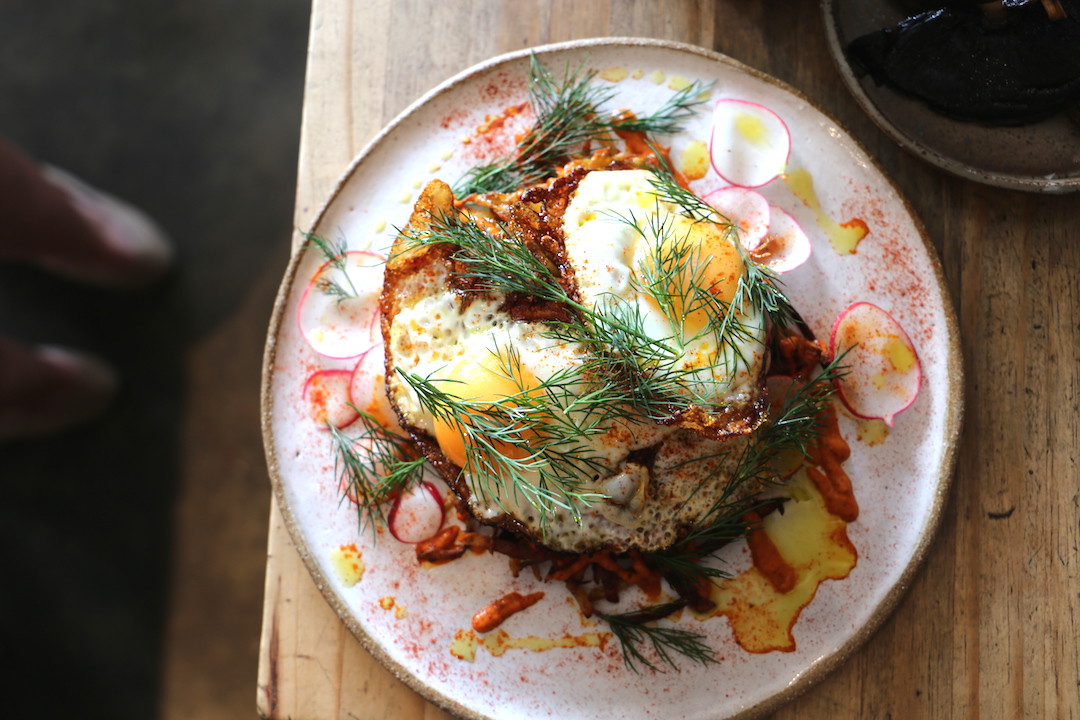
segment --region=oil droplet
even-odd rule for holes
[[[424,184],[423,180],[418,179],[413,181],[412,187],[415,189],[420,189]]]
[[[387,225],[387,220],[381,220],[376,223],[375,228],[375,233],[381,233],[386,229]]]
[[[467,662],[474,662],[479,639],[475,632],[471,630],[462,630],[458,629],[450,646],[450,652],[454,657]]]
[[[385,596],[378,601],[379,607],[387,611],[394,610],[395,619],[401,620],[405,618],[408,614],[405,608],[396,604],[396,599],[392,596]]]
[[[641,69],[635,69],[631,74],[631,78],[636,79],[641,79],[644,75],[644,71]]]
[[[903,373],[910,371],[915,367],[917,360],[913,349],[901,339],[895,336],[890,336],[886,342],[883,352],[896,371]]]
[[[869,234],[869,228],[862,219],[854,218],[840,224],[825,213],[815,192],[812,177],[808,171],[801,169],[794,169],[782,176],[793,193],[809,208],[814,212],[816,223],[826,234],[834,250],[840,255],[855,254],[859,243]]]
[[[795,586],[786,593],[778,592],[764,574],[754,567],[714,588],[711,600],[718,606],[710,613],[695,616],[701,619],[722,615],[726,616],[738,644],[749,652],[795,651],[795,642],[792,629],[800,613],[813,598],[819,585],[826,579],[845,579],[857,562],[857,555],[846,533],[846,522],[828,512],[823,497],[801,470],[793,483],[797,488],[793,495],[803,499],[786,502],[783,514],[773,512],[763,520],[762,527],[783,558],[796,572]]]
[[[856,427],[857,439],[867,445],[872,446],[878,445],[884,442],[889,436],[889,427],[883,420],[875,419],[857,419]]]
[[[437,163],[431,163],[428,167],[428,172],[433,173],[438,172],[441,168],[441,164]]]
[[[710,159],[707,144],[701,140],[694,140],[689,144],[680,157],[680,170],[688,180],[695,180],[703,178],[708,171]]]
[[[650,76],[650,80],[654,83],[658,85],[664,82],[666,77],[665,73],[659,70],[655,70]]]
[[[331,552],[331,563],[343,584],[347,587],[353,587],[362,579],[365,569],[362,555],[355,544],[342,545]]]
[[[749,113],[740,112],[735,115],[735,119],[734,126],[737,133],[750,143],[759,146],[763,144],[767,137],[768,130],[764,122],[758,117]]]
[[[453,157],[453,150],[448,149],[443,151],[441,158],[444,162],[447,161]]]
[[[400,196],[399,201],[403,204],[407,204],[411,201],[412,197],[411,191],[406,191]]]
[[[504,630],[500,629],[482,637],[472,630],[461,629],[456,632],[449,651],[454,657],[467,662],[475,661],[477,649],[484,646],[494,657],[500,657],[509,650],[516,649],[541,652],[559,648],[598,647],[602,650],[611,637],[609,632],[591,632],[580,635],[569,635],[553,638],[534,636],[512,637]]]
[[[685,77],[676,75],[672,75],[669,80],[668,84],[668,88],[675,91],[679,91],[685,89],[690,85],[690,81]]]
[[[620,82],[626,79],[629,73],[625,68],[617,67],[613,67],[601,71],[598,76],[604,80],[609,82],[616,83]]]

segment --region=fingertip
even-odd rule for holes
[[[41,264],[51,270],[90,283],[108,287],[135,288],[147,286],[158,280],[171,266],[174,256],[173,246],[162,228],[148,215],[126,202],[94,187],[65,171],[48,165],[42,165],[42,172],[44,179],[66,195],[75,211],[87,222],[100,238],[103,262],[88,265],[75,262],[67,255],[55,255],[41,260]]]
[[[102,415],[112,404],[119,386],[119,379],[114,369],[100,358],[72,349],[47,345],[35,347],[17,346],[21,357],[5,358],[5,366],[12,374],[5,380],[3,392],[0,396],[0,441],[44,436],[63,431],[86,423]],[[7,342],[4,349],[11,355],[12,343]]]
[[[126,202],[93,187],[63,170],[39,163],[0,137],[0,259],[30,262],[72,279],[106,288],[131,289],[147,286],[160,278],[173,262],[173,248],[163,230],[146,214]]]

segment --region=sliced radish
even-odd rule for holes
[[[848,367],[848,373],[837,382],[840,400],[854,415],[865,419],[880,419],[891,427],[897,414],[909,407],[917,397],[921,386],[922,370],[914,345],[903,329],[889,313],[877,306],[866,302],[857,302],[843,311],[834,324],[830,338],[830,354],[834,357],[846,351],[842,363]]]
[[[317,270],[306,287],[299,303],[298,320],[300,329],[306,340],[317,353],[332,358],[348,358],[358,356],[374,345],[373,331],[382,284],[384,259],[377,254],[365,251],[352,251],[345,254],[344,271],[337,259],[327,261]],[[346,295],[330,290],[339,287]]]
[[[380,343],[370,349],[360,358],[351,374],[348,393],[352,403],[356,408],[368,414],[387,430],[402,435],[407,434],[401,427],[386,395],[384,346]]]
[[[725,218],[739,229],[739,239],[745,250],[752,251],[761,243],[769,228],[770,208],[768,201],[759,193],[742,187],[725,187],[709,193],[702,198]]]
[[[324,430],[328,423],[340,429],[347,426],[357,419],[358,413],[350,404],[350,386],[353,374],[351,370],[330,369],[314,372],[305,382],[302,391],[303,397],[307,404],[310,416]]]
[[[732,185],[754,188],[767,184],[785,170],[791,147],[791,138],[787,125],[775,112],[756,103],[735,99],[721,99],[715,105],[710,152],[713,167],[719,175]]]
[[[423,481],[400,494],[394,502],[387,517],[388,528],[393,536],[401,542],[413,544],[429,539],[439,532],[444,522],[442,499],[434,485],[427,481]]]
[[[801,265],[810,257],[812,250],[809,238],[795,218],[783,209],[769,204],[770,217],[768,230],[761,244],[750,250],[751,258],[779,273],[786,273]]]
[[[350,439],[352,451],[365,460],[365,466],[370,461],[373,450],[373,440],[368,437]],[[358,505],[357,489],[350,483],[350,474],[344,467],[341,472],[339,479],[339,488],[344,497],[348,499],[353,505]],[[369,467],[370,471],[377,477],[385,476],[385,469],[380,461],[374,461]]]

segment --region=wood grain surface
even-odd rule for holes
[[[496,54],[538,44],[594,36],[643,36],[682,41],[717,50],[794,85],[858,138],[905,193],[938,249],[959,319],[965,367],[965,423],[952,493],[929,558],[896,611],[868,643],[835,673],[775,714],[774,718],[1080,718],[1080,466],[1080,195],[1040,196],[981,186],[945,174],[895,147],[859,110],[842,85],[826,46],[819,6],[811,0],[771,3],[747,0],[636,2],[627,0],[537,1],[315,0],[313,11],[295,219],[297,227],[306,228],[352,158],[382,126],[420,95],[450,76]],[[276,508],[271,509],[264,620],[257,697],[258,712],[265,718],[407,720],[448,717],[398,682],[369,657],[320,596],[293,547]]]

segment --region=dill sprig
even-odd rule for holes
[[[693,391],[695,370],[677,368],[679,353],[671,338],[655,338],[647,331],[640,306],[613,295],[606,296],[597,305],[590,307],[572,298],[553,271],[501,225],[492,233],[462,214],[436,216],[425,232],[409,238],[400,252],[406,252],[423,245],[452,245],[457,276],[470,281],[469,288],[475,292],[520,293],[557,303],[569,311],[570,320],[550,320],[542,333],[555,342],[578,343],[586,348],[575,390],[601,395],[590,404],[634,409],[654,420],[664,419],[688,400],[702,402],[706,394]],[[673,283],[657,278],[656,284]]]
[[[361,429],[357,435],[349,436],[332,424],[328,423],[335,462],[334,475],[343,481],[343,500],[348,497],[355,502],[360,530],[370,523],[373,533],[377,526],[385,526],[386,522],[382,506],[388,501],[421,480],[426,460],[423,456],[418,456],[410,441],[389,431],[371,415],[358,410]]]
[[[456,248],[453,257],[459,267],[456,273],[459,277],[473,281],[473,290],[483,292],[519,292],[538,298],[570,305],[571,300],[552,270],[502,226],[497,224],[499,232],[493,234],[461,214],[444,214],[433,218],[424,234],[409,237],[398,253],[408,252],[419,246],[450,245]]]
[[[744,270],[731,303],[732,307],[740,307],[746,304],[765,313],[775,327],[784,328],[801,323],[801,319],[780,287],[782,283],[775,271],[753,260],[744,249],[738,237],[739,227],[695,194],[678,184],[670,167],[661,156],[661,164],[649,179],[658,198],[677,207],[687,216],[699,222],[712,222],[721,227],[724,233],[741,255]],[[723,316],[721,322],[726,324],[735,321],[731,313]]]
[[[714,208],[690,190],[679,184],[671,167],[664,155],[654,146],[649,144],[658,159],[658,165],[649,179],[653,192],[660,201],[678,207],[684,215],[697,222],[711,222],[719,225],[731,241],[738,246],[738,227]]]
[[[647,554],[648,560],[663,571],[665,578],[674,586],[694,586],[703,581],[713,583],[728,576],[724,570],[707,565],[703,562],[722,546],[747,534],[752,528],[745,518],[748,512],[760,511],[774,501],[762,499],[756,495],[745,496],[739,491],[748,483],[765,487],[778,481],[778,473],[771,460],[783,452],[796,451],[805,456],[809,451],[809,444],[820,434],[820,423],[835,391],[834,381],[845,373],[842,356],[838,356],[806,384],[796,388],[784,398],[781,413],[765,430],[747,444],[740,454],[736,468],[723,492],[698,519],[689,533],[675,547]],[[702,484],[713,480],[706,476]]]
[[[712,85],[695,81],[675,93],[656,111],[640,119],[632,114],[620,114],[611,120],[614,129],[624,132],[637,132],[649,135],[671,135],[680,131],[686,121],[695,115],[699,106],[706,100]]]
[[[408,239],[408,251],[419,245],[445,244],[455,246],[454,258],[459,276],[470,281],[469,289],[480,292],[517,292],[559,304],[570,312],[570,320],[551,320],[543,332],[555,341],[580,343],[590,350],[582,369],[594,377],[615,378],[619,386],[629,389],[631,406],[653,420],[663,419],[688,401],[705,406],[714,404],[715,385],[711,380],[740,358],[740,345],[756,334],[742,317],[741,308],[752,306],[757,297],[774,298],[770,289],[755,289],[756,282],[769,282],[753,262],[739,283],[734,302],[726,303],[704,287],[701,278],[707,260],[692,243],[659,239],[673,234],[672,223],[652,213],[642,220],[635,217],[618,218],[649,239],[654,258],[633,282],[655,298],[668,317],[673,332],[658,338],[649,333],[638,303],[608,294],[588,306],[570,297],[558,275],[501,225],[493,233],[460,213],[434,218],[428,230]],[[681,351],[689,340],[683,337],[686,315],[702,310],[710,320],[702,333],[714,332],[717,346],[712,367],[680,367]],[[712,215],[708,222],[718,222],[715,211],[704,205]]]
[[[661,197],[657,195],[656,210],[641,221],[632,211],[626,216],[614,212],[610,216],[633,229],[647,243],[648,255],[639,268],[640,274],[630,277],[630,286],[653,299],[669,323],[673,334],[663,340],[682,350],[690,343],[711,334],[716,346],[713,363],[706,369],[715,377],[715,370],[722,368],[726,371],[736,360],[748,365],[742,349],[743,344],[754,339],[756,332],[745,320],[744,310],[753,304],[737,293],[730,303],[713,292],[706,274],[709,261],[701,247],[690,240],[693,224],[682,235],[676,233],[674,215],[660,212]],[[708,222],[720,227],[725,240],[738,247],[729,225],[714,213],[713,219],[695,219],[694,224]],[[692,337],[684,338],[688,317],[701,313],[709,320]],[[682,210],[688,216],[696,218],[700,213],[691,208]]]
[[[698,520],[683,542],[711,545],[733,539],[745,533],[745,523],[741,518],[748,512],[762,505],[763,501],[755,497],[739,498],[733,493],[747,484],[766,486],[777,482],[778,474],[772,463],[773,459],[788,451],[796,451],[805,456],[809,453],[809,444],[820,435],[820,423],[836,391],[835,381],[846,373],[846,368],[842,363],[843,355],[838,355],[805,385],[799,386],[785,396],[779,416],[744,446],[728,486],[732,492],[725,492]],[[744,532],[733,536],[732,532],[742,525]]]
[[[646,624],[667,616],[685,606],[685,602],[676,601],[647,607],[631,612],[615,614],[596,613],[598,617],[606,621],[621,645],[624,663],[629,670],[639,673],[637,662],[656,672],[665,672],[642,652],[641,647],[648,643],[662,664],[679,671],[673,655],[679,655],[703,666],[718,662],[711,649],[705,642],[702,634],[677,628]]]
[[[705,99],[707,87],[695,82],[674,94],[654,113],[638,118],[628,114],[609,116],[603,114],[601,107],[615,96],[614,87],[593,86],[594,71],[585,72],[581,66],[572,70],[568,64],[561,82],[533,55],[530,59],[529,84],[529,100],[536,117],[535,124],[521,139],[510,156],[499,161],[470,169],[453,189],[458,197],[487,192],[506,192],[540,182],[548,176],[553,168],[567,161],[590,141],[610,141],[612,132],[625,131],[665,134],[675,133]]]
[[[708,399],[700,390],[696,377],[699,370],[691,367],[679,367],[680,351],[668,342],[671,338],[657,338],[648,334],[640,305],[615,296],[608,296],[607,301],[583,310],[588,322],[579,324],[554,325],[547,333],[554,337],[580,342],[588,349],[582,359],[582,370],[591,378],[601,378],[611,391],[624,400],[624,407],[639,416],[657,422],[667,419],[678,409],[688,402],[707,403]]]
[[[712,556],[712,552],[706,553],[687,549],[683,543],[668,549],[645,553],[646,559],[652,564],[671,582],[679,577],[689,581],[705,580],[714,585],[718,580],[728,579],[732,575],[724,569],[704,564],[704,560]],[[732,526],[732,530],[738,533],[734,537],[741,537],[745,532],[745,527]]]
[[[324,277],[319,280],[317,287],[326,294],[337,297],[339,302],[348,299],[358,297],[359,293],[347,271],[347,246],[344,239],[339,239],[337,243],[333,244],[327,239],[309,232],[303,232],[304,237],[316,247],[333,269],[343,276],[347,287],[331,277]]]
[[[771,477],[770,460],[785,451],[795,450],[805,457],[809,452],[809,444],[820,435],[820,423],[836,392],[836,381],[846,374],[847,368],[843,363],[845,352],[835,357],[805,385],[792,385],[793,390],[784,396],[781,414],[748,447],[738,472],[767,480]]]
[[[517,392],[494,399],[461,398],[439,387],[453,381],[424,377],[397,368],[397,372],[414,391],[421,406],[438,421],[450,424],[461,432],[466,450],[464,471],[472,494],[504,510],[503,497],[512,497],[533,507],[543,531],[554,516],[564,512],[579,522],[582,507],[603,499],[604,495],[584,488],[585,482],[605,469],[603,462],[595,456],[585,441],[591,435],[602,430],[602,423],[587,410],[568,413],[552,401],[570,393],[566,386],[567,373],[558,373],[536,387],[525,387],[521,378],[520,359],[511,347],[501,353],[497,348],[492,353],[507,377],[517,384]]]

